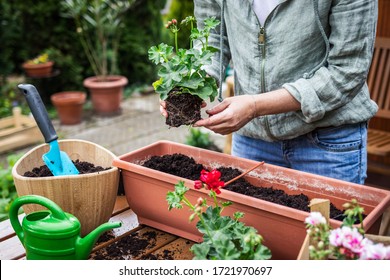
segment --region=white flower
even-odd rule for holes
[[[361,260],[389,260],[390,258],[390,246],[385,246],[381,243],[375,244],[371,241],[366,243],[363,251],[360,257]]]
[[[343,234],[340,228],[336,228],[338,229],[331,230],[329,237],[329,241],[330,245],[335,246],[333,247],[338,247],[342,245],[342,242]]]
[[[326,224],[326,220],[322,215],[320,212],[311,212],[309,216],[305,219],[305,223],[310,225],[315,226],[321,224]]]
[[[366,242],[363,237],[358,231],[357,228],[352,228],[344,226],[344,227],[336,229],[331,231],[329,238],[329,241],[332,246],[339,247],[343,247],[350,250],[351,252],[359,254],[363,251],[364,246]]]

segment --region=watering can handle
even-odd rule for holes
[[[45,197],[37,195],[27,195],[16,198],[13,202],[10,207],[9,214],[11,224],[19,238],[22,243],[24,243],[24,237],[23,230],[20,224],[18,217],[18,212],[19,208],[26,204],[38,204],[44,206],[52,212],[52,216],[60,220],[64,220],[68,218],[67,217],[64,211],[55,203],[49,199]]]
[[[59,138],[58,137],[50,119],[49,118],[48,114],[40,96],[37,90],[33,85],[29,84],[19,84],[18,87],[24,95],[31,111],[34,117],[40,130],[44,137],[47,144]]]

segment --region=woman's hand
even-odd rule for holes
[[[166,102],[160,99],[160,109],[159,107],[161,115],[165,117],[166,119],[168,116],[168,114],[166,110]]]
[[[203,126],[217,133],[224,135],[234,132],[238,130],[245,125],[256,116],[256,104],[254,96],[250,95],[243,95],[231,97],[224,99],[221,103],[210,109],[205,112],[210,115],[208,118],[197,121],[194,125],[196,127]]]

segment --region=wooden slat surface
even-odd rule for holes
[[[134,232],[128,233],[116,242],[103,248],[102,249],[91,254],[90,259],[97,259],[120,260],[130,260],[143,259],[151,253],[157,249],[162,247],[177,239],[178,237],[172,235],[149,227],[144,227]]]
[[[371,65],[367,80],[369,90],[371,99],[376,102],[379,108],[377,114],[369,121],[367,148],[369,162],[368,165],[368,171],[381,174],[388,176],[390,167],[390,38],[382,37],[384,36],[379,34],[375,41],[375,47]]]
[[[12,227],[9,219],[6,220],[0,223],[0,242],[15,235],[15,233]],[[23,219],[25,215],[26,214],[22,214],[20,215],[19,216],[19,221],[21,222]]]
[[[385,156],[390,155],[390,133],[385,131],[382,131],[374,129],[369,129],[368,132],[368,136],[367,149],[368,153],[377,155],[381,156]]]
[[[188,260],[193,258],[193,254],[190,251],[191,246],[195,243],[193,242],[182,238],[178,238],[172,242],[156,250],[150,254],[149,259],[162,260],[170,259],[173,260]]]
[[[0,259],[4,260],[8,259],[9,260],[17,259],[21,258],[25,256],[25,250],[21,243],[19,239],[15,234],[14,236],[1,242],[0,245]]]
[[[128,206],[125,196],[118,196],[116,202],[110,222],[122,221],[121,227],[111,230],[101,235],[90,255],[90,260],[106,259],[110,260],[147,259],[193,259],[189,249],[195,243],[173,235],[147,226],[139,225],[136,215]],[[25,250],[18,238],[15,234],[9,220],[0,223],[0,259],[25,259]],[[21,214],[18,219],[22,220],[25,214]]]
[[[114,216],[128,209],[129,209],[129,207],[125,196],[118,196],[115,203],[112,216]]]

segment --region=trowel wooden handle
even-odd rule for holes
[[[29,84],[19,84],[18,87],[24,95],[32,113],[36,121],[39,128],[45,139],[45,142],[48,143],[53,141],[57,139],[58,137],[50,119],[49,118],[48,114],[40,96],[37,90],[33,85]]]

